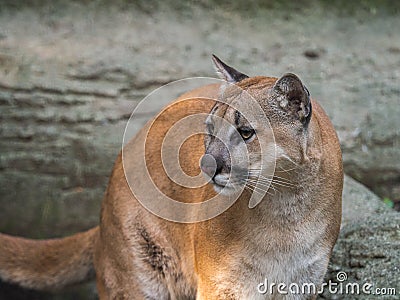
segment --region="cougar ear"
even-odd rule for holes
[[[290,113],[298,119],[304,124],[307,125],[311,117],[312,110],[310,98],[310,94],[308,90],[301,81],[296,75],[291,73],[287,73],[277,80],[272,90],[281,108]]]
[[[248,76],[242,73],[227,65],[222,61],[215,55],[213,53],[212,58],[213,62],[217,72],[220,78],[230,83],[233,83],[238,82],[246,78],[248,78]]]

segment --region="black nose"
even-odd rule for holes
[[[214,157],[215,156],[213,156],[209,154],[205,154],[201,159],[200,164],[201,170],[207,175],[211,178],[212,178],[216,175],[217,171],[217,163]]]

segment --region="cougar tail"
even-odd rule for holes
[[[55,290],[91,279],[95,277],[93,262],[94,244],[98,238],[99,228],[96,227],[88,231],[76,234],[67,238],[44,240],[34,240],[0,234],[0,278],[4,281],[16,284],[26,288],[38,290]]]

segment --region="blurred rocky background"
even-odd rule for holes
[[[0,231],[32,238],[46,238],[64,236],[96,225],[103,193],[116,156],[121,147],[124,128],[136,104],[154,89],[173,80],[196,76],[215,77],[210,58],[212,52],[248,75],[279,76],[286,72],[294,72],[301,77],[315,99],[321,103],[334,123],[341,142],[346,173],[361,183],[347,177],[344,195],[344,229],[335,251],[327,278],[332,278],[339,268],[346,269],[353,281],[373,280],[370,274],[375,274],[379,284],[395,284],[398,274],[400,242],[399,216],[395,209],[399,209],[400,195],[400,3],[395,1],[257,1],[187,1],[69,1],[21,1],[1,0],[0,8]],[[20,290],[5,284],[0,285],[0,299],[92,299],[96,297],[93,283],[58,294],[46,294]],[[137,123],[142,124],[156,112],[150,109]]]

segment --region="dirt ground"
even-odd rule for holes
[[[0,231],[32,237],[48,237],[68,234],[97,224],[100,203],[114,159],[121,146],[124,127],[135,105],[154,89],[173,80],[199,76],[215,77],[210,57],[212,52],[248,75],[279,76],[289,71],[300,76],[312,94],[323,106],[334,123],[341,141],[346,172],[369,187],[381,197],[400,201],[400,7],[399,3],[363,1],[353,6],[346,1],[337,1],[334,5],[324,1],[275,2],[245,1],[232,5],[210,1],[182,4],[174,2],[142,1],[132,4],[118,0],[110,4],[105,1],[56,1],[45,4],[41,1],[16,2],[3,0],[0,4],[0,170]],[[142,123],[157,112],[151,109],[137,123]]]

